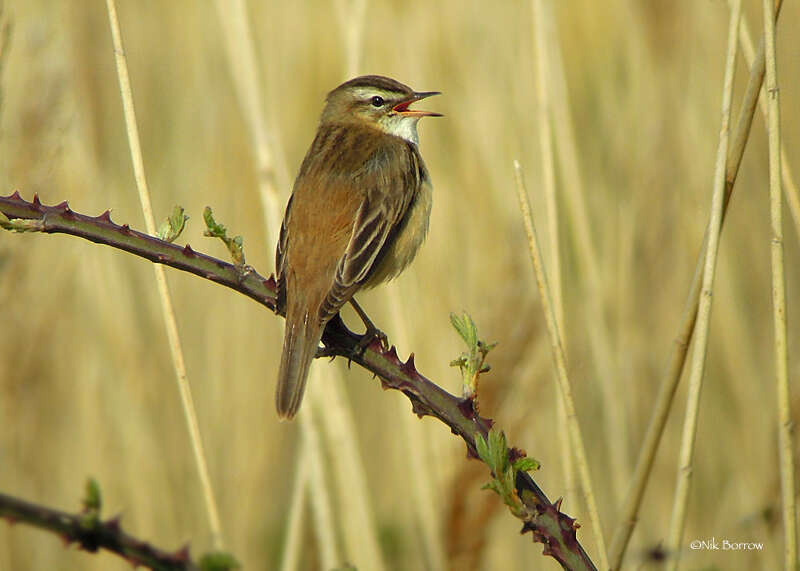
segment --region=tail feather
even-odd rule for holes
[[[322,328],[307,313],[293,320],[287,315],[286,327],[281,361],[278,376],[276,396],[276,406],[278,414],[281,418],[289,420],[295,416],[302,400],[309,371],[310,365],[314,357],[322,335]]]

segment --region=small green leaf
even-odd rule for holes
[[[91,511],[100,512],[102,505],[102,499],[99,485],[95,479],[90,477],[87,480],[85,487],[85,495],[83,501],[84,511]]]
[[[491,480],[482,486],[481,489],[487,489],[493,491],[502,497],[503,496],[501,484],[496,480]]]
[[[99,485],[96,480],[92,478],[88,478],[85,487],[85,495],[82,501],[83,505],[83,510],[80,516],[79,524],[83,530],[95,530],[100,524],[100,512],[102,505],[102,499]]]
[[[504,488],[507,492],[507,496],[513,496],[515,489],[515,473],[513,469],[507,469],[503,474],[503,480]]]
[[[516,460],[513,464],[514,471],[519,471],[526,472],[538,470],[541,466],[539,462],[533,458],[523,457]]]
[[[202,556],[199,562],[199,566],[202,571],[231,571],[237,569],[241,569],[241,565],[232,554],[225,552],[211,552]]]
[[[243,249],[243,240],[242,236],[238,235],[233,238],[228,238],[225,226],[217,222],[214,218],[211,208],[207,206],[204,210],[203,216],[207,229],[204,233],[204,235],[221,239],[226,246],[230,253],[235,265],[241,268],[245,266],[245,257]]]
[[[186,222],[189,218],[184,212],[184,210],[181,206],[176,205],[169,217],[164,220],[157,231],[157,237],[165,241],[172,243],[178,238],[184,229]]]
[[[450,318],[451,323],[467,346],[467,351],[463,352],[456,360],[451,361],[450,366],[459,366],[462,376],[462,391],[464,398],[475,399],[479,377],[483,373],[489,371],[490,367],[485,362],[488,353],[495,347],[497,343],[488,344],[479,339],[476,325],[470,315],[465,312],[461,316],[451,313]]]
[[[212,237],[216,237],[221,238],[226,236],[226,230],[224,226],[215,221],[211,207],[206,206],[203,213],[203,217],[207,228],[206,235]]]
[[[470,315],[465,312],[464,311],[463,316],[460,317],[454,313],[450,313],[450,319],[453,326],[470,349],[477,346],[477,328]]]
[[[508,467],[508,455],[505,436],[504,432],[493,429],[489,431],[489,446],[493,461],[493,469],[498,476],[506,471]]]
[[[475,433],[475,444],[477,453],[480,459],[485,463],[491,467],[491,460],[489,452],[489,447],[484,437],[479,433]]]
[[[510,451],[507,446],[507,441],[503,431],[492,428],[485,439],[481,433],[476,433],[474,437],[476,449],[480,458],[488,465],[494,476],[491,481],[485,484],[482,488],[491,490],[498,494],[504,503],[516,517],[522,517],[525,512],[525,508],[521,501],[516,488],[516,475],[521,470],[526,471],[539,468],[537,460],[525,457],[517,458],[512,464],[509,458]]]

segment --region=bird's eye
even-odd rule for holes
[[[376,95],[371,98],[371,104],[375,107],[381,107],[383,106],[385,102],[383,98],[379,96]]]

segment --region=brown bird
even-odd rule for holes
[[[409,109],[410,104],[439,92],[416,92],[407,86],[387,77],[368,75],[348,80],[328,94],[316,136],[303,161],[285,212],[276,254],[276,273],[278,284],[278,311],[286,316],[285,334],[276,392],[276,407],[280,417],[290,419],[296,414],[302,399],[309,369],[327,323],[350,300],[360,312],[352,297],[359,289],[372,287],[396,276],[411,262],[426,235],[431,207],[432,191],[428,173],[418,149],[417,123],[423,116],[442,116],[438,113]]]

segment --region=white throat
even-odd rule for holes
[[[420,117],[409,117],[395,116],[398,117],[387,125],[387,131],[391,134],[399,137],[416,145],[419,144],[417,125]]]

